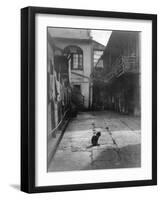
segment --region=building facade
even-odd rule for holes
[[[89,109],[92,107],[93,101],[93,81],[91,78],[91,74],[93,73],[94,67],[98,59],[103,52],[102,49],[104,50],[104,46],[93,40],[91,36],[91,31],[86,29],[52,28],[48,28],[48,31],[57,47],[58,47],[63,51],[63,55],[67,58],[68,62],[69,70],[69,79],[72,89],[72,101],[77,105],[78,109]]]
[[[131,114],[137,116],[141,116],[141,97],[140,92],[141,94],[140,79],[140,45],[139,32],[117,31],[113,31],[106,47],[104,53],[99,62],[103,64],[104,68],[98,71],[94,75],[94,97],[98,94],[99,98],[96,98],[94,102],[94,106],[103,109],[114,110],[121,113],[126,114]]]
[[[48,120],[47,118],[48,126],[48,133],[49,139],[51,136],[55,136],[56,132],[65,118],[68,112],[69,112],[71,99],[71,88],[69,80],[69,74],[68,63],[66,58],[63,54],[62,50],[56,46],[50,35],[51,34],[48,34],[47,43],[47,105],[48,115],[47,113]]]
[[[55,44],[63,51],[63,55],[67,56],[69,69],[70,70],[69,77],[70,83],[73,90],[74,96],[76,98],[77,98],[76,102],[82,103],[85,108],[89,108],[90,107],[91,95],[91,87],[90,76],[92,68],[92,51],[91,40],[90,31],[81,29],[52,28],[48,28],[48,31],[52,38]]]

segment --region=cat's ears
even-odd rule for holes
[[[97,135],[100,136],[101,136],[101,132],[97,132]]]

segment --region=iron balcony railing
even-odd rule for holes
[[[137,57],[135,56],[119,56],[112,65],[111,67],[111,71],[106,75],[106,80],[108,81],[115,77],[118,77],[125,73],[138,73],[139,71],[139,61]]]
[[[106,83],[107,83],[112,79],[115,77],[117,78],[118,77],[125,73],[139,73],[139,61],[138,57],[134,56],[119,56],[111,66],[111,70],[108,72],[102,69],[100,70],[95,70],[93,74],[92,75],[92,80],[95,81],[102,81]]]
[[[112,65],[112,71],[114,71],[117,77],[118,76],[119,76],[120,73],[129,72],[138,72],[139,68],[138,58],[135,56],[119,56],[116,60]]]

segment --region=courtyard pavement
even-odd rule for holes
[[[71,120],[66,130],[55,154],[50,163],[48,167],[48,172],[59,171],[84,170],[99,169],[127,168],[137,167],[141,167],[141,129],[140,118],[124,115],[119,114],[114,112],[102,111],[96,111],[92,112],[84,112],[78,113],[77,117]],[[101,131],[101,136],[98,141],[99,145],[95,147],[91,146],[91,138],[93,135],[93,128],[97,131]],[[109,127],[109,131],[105,128],[108,126]]]

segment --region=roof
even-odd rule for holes
[[[97,50],[104,50],[105,48],[105,46],[98,42],[94,40],[92,40],[93,48]]]

